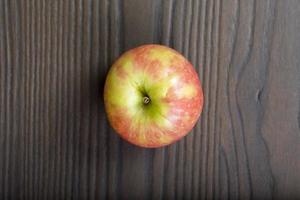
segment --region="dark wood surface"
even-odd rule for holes
[[[0,0],[0,199],[190,199],[300,199],[300,0],[106,0]],[[145,43],[156,43],[168,45],[183,53],[194,65],[202,82],[205,95],[205,106],[199,122],[189,135],[174,145],[158,149],[144,149],[133,146],[120,139],[108,125],[103,106],[102,93],[106,73],[114,60],[124,51]]]

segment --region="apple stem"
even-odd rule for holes
[[[150,102],[150,98],[146,96],[143,98],[144,105],[145,104],[149,104]]]

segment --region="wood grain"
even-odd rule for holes
[[[231,0],[74,0],[0,0],[0,199],[300,199],[300,56],[300,5],[298,0],[251,0],[247,1]],[[120,139],[109,126],[104,112],[102,94],[106,73],[115,59],[126,50],[147,43],[163,44],[178,50],[192,62],[201,80],[205,98],[204,110],[198,123],[188,136],[175,144],[159,149],[142,149],[131,145]]]

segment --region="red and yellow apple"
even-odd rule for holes
[[[165,46],[157,45],[144,45],[128,51],[121,55],[109,70],[105,83],[104,96],[105,109],[110,123],[116,132],[123,138],[129,142],[142,147],[161,147],[172,143],[178,140],[187,134],[193,128],[197,121],[202,110],[203,102],[203,94],[200,82],[197,74],[192,65],[181,54],[174,50]]]

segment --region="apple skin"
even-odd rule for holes
[[[163,45],[148,44],[129,50],[119,57],[109,70],[106,80],[104,90],[104,99],[105,109],[110,123],[114,130],[124,139],[131,143],[141,147],[153,148],[160,147],[170,144],[178,140],[187,134],[195,125],[200,115],[203,105],[203,94],[200,81],[196,72],[191,64],[178,52]]]

